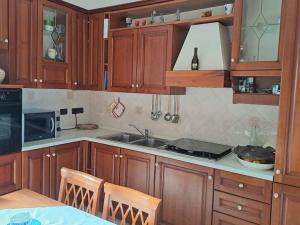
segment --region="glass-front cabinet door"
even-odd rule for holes
[[[280,63],[281,49],[282,34],[281,27],[284,18],[281,17],[282,6],[285,0],[236,0],[235,5],[235,13],[233,37],[232,70],[257,70],[272,69],[276,70],[281,69]]]
[[[46,0],[39,1],[38,12],[39,17],[38,24],[38,61],[38,80],[37,78],[38,87],[55,88],[68,88],[71,84],[71,44],[72,20],[74,12],[70,9]]]

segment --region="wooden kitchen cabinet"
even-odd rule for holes
[[[153,195],[154,183],[155,160],[155,156],[150,154],[142,153],[134,151],[106,145],[94,143],[92,143],[92,171],[93,175],[102,179],[107,182],[108,182],[124,186],[143,192],[147,194]]]
[[[24,152],[22,154],[22,187],[27,188],[55,199],[57,199],[58,195],[61,176],[60,171],[62,167],[65,167],[76,170],[82,170],[82,152],[80,142],[74,143],[56,146],[53,147]]]
[[[274,184],[274,192],[272,212],[272,218],[271,225],[300,225],[299,213],[300,209],[300,188],[293,187],[285,185],[279,184]]]
[[[213,177],[214,171],[213,169],[161,157],[157,157],[156,161],[157,163],[155,178],[155,196],[162,199],[162,203],[160,213],[159,224],[178,225],[186,224],[193,225],[211,225],[212,221],[213,188]]]
[[[120,185],[134,189],[145,193],[154,196],[154,186],[155,164],[155,155],[147,154],[125,149],[121,149],[120,178]]]
[[[289,21],[286,20],[286,14],[282,13],[284,8],[287,7],[289,0],[266,0],[262,1],[244,0],[236,0],[234,10],[234,25],[233,32],[231,69],[234,70],[250,71],[261,70],[280,70],[282,66],[281,62],[283,50],[283,45],[288,40],[284,33],[284,31],[288,25]]]
[[[287,6],[286,10],[291,18],[290,24],[291,28],[291,32],[289,34],[289,42],[288,42],[284,52],[281,88],[281,96],[279,114],[279,120],[277,138],[276,158],[275,163],[275,174],[274,178],[275,182],[293,186],[300,187],[300,156],[299,152],[300,146],[300,73],[299,61],[300,53],[300,36],[298,35],[300,32],[300,2],[296,0],[291,0]]]
[[[109,76],[109,91],[128,92],[136,92],[136,80],[137,48],[137,29],[130,29],[132,30],[116,31],[111,31],[109,35],[109,68],[108,72]]]
[[[29,151],[22,152],[22,188],[26,188],[41,194],[48,196],[50,196],[50,155],[49,148],[43,148],[45,149],[40,149]]]
[[[37,86],[43,88],[63,88],[65,89],[71,87],[71,77],[72,69],[71,65],[72,59],[71,60],[72,48],[72,10],[68,8],[46,0],[38,1],[38,16],[37,55]]]
[[[10,28],[11,38],[11,43],[9,52],[11,64],[9,73],[10,83],[12,83],[24,85],[24,87],[37,87],[37,72],[36,68],[37,56],[37,10],[38,0],[13,0],[9,3],[14,16],[14,29]]]
[[[21,160],[21,153],[12,153],[12,154],[0,156],[0,195],[1,195],[17,190],[21,188],[21,175],[22,171]]]
[[[172,25],[163,25],[165,26],[150,27],[146,28],[123,30],[114,30],[110,32],[109,41],[109,90],[112,91],[166,94],[185,94],[185,88],[172,88],[166,86],[166,71],[172,69],[174,65],[186,35],[186,31]]]
[[[6,49],[8,49],[9,35],[8,37],[9,31],[8,33],[9,22],[9,18],[8,11],[9,13],[8,4],[9,4],[8,0],[0,0],[0,49],[8,50]]]
[[[252,223],[242,220],[229,216],[228,215],[216,212],[214,212],[213,215],[213,221],[212,225],[257,225],[253,223]]]

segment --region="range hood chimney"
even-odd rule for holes
[[[166,82],[167,86],[180,87],[196,87],[217,88],[230,87],[230,55],[231,47],[228,29],[217,21],[216,23],[200,24],[191,26],[185,41],[172,71],[167,71],[166,78]],[[194,53],[194,48],[198,48],[199,70],[191,70],[191,64]]]

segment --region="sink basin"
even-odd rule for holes
[[[140,140],[142,140],[144,137],[140,135],[126,133],[122,133],[120,134],[114,134],[114,135],[98,137],[99,138],[108,140],[121,142],[125,143],[129,143],[134,142]]]
[[[166,140],[158,139],[151,138],[147,139],[144,139],[133,142],[132,144],[143,146],[155,148],[161,147],[165,145],[166,145],[167,140],[166,142]]]

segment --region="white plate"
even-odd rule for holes
[[[243,160],[238,157],[237,156],[238,161],[244,166],[252,169],[259,170],[270,170],[274,168],[274,164],[262,164],[254,163]]]

